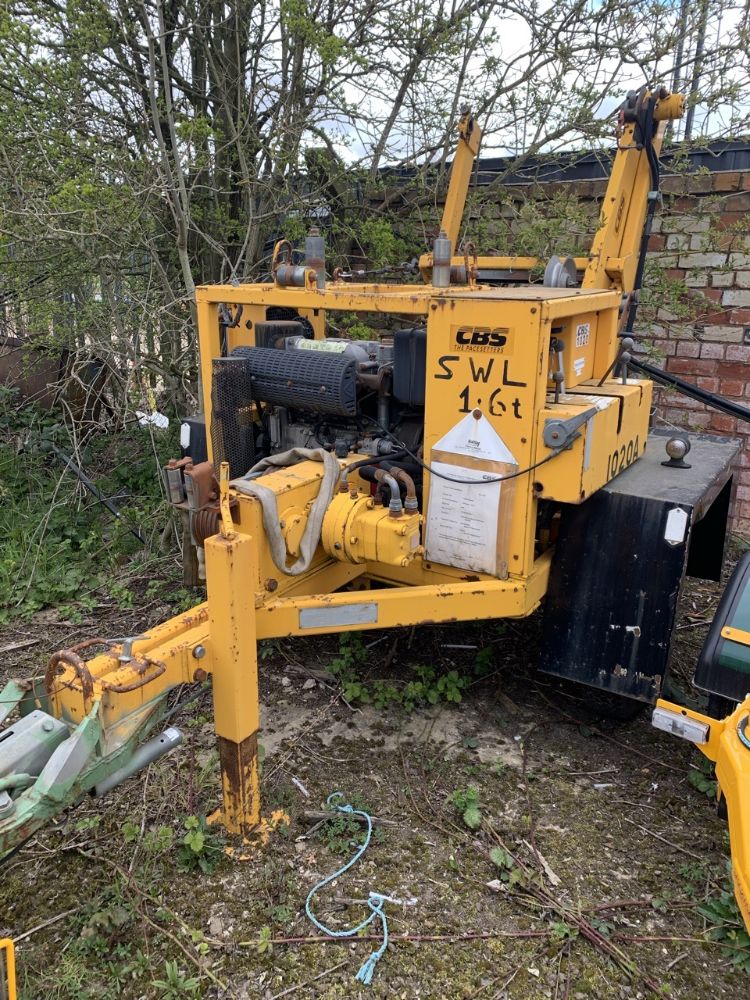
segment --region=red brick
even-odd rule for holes
[[[740,380],[728,379],[722,379],[720,385],[720,391],[723,395],[741,397],[745,395],[745,383]]]
[[[655,251],[661,251],[665,249],[666,243],[665,237],[658,234],[652,234],[649,239],[648,246],[648,251],[654,252]]]
[[[697,374],[709,376],[719,374],[718,369],[722,362],[709,359],[675,358],[669,360],[668,370],[678,374]],[[732,376],[736,374],[734,370],[725,374]],[[728,366],[733,369],[736,366]]]
[[[732,171],[721,171],[713,174],[713,190],[719,192],[729,192],[741,190],[742,180],[742,176],[740,172]]]
[[[730,310],[728,322],[734,324],[741,325],[750,324],[750,307]]]
[[[737,485],[735,496],[737,500],[746,501],[750,501],[750,486]]]
[[[750,365],[750,346],[746,345],[727,345],[726,350],[726,361],[739,361]]]
[[[716,373],[721,380],[730,379],[747,379],[749,371],[747,364],[723,362],[715,362],[716,368]],[[729,349],[727,349],[727,356],[729,353]],[[676,364],[676,360],[671,363]]]
[[[722,344],[710,343],[703,342],[701,346],[700,357],[710,359],[715,359],[720,360],[724,359],[726,347]]]
[[[738,482],[743,485],[750,485],[750,469],[741,469],[736,473]]]
[[[726,212],[737,212],[742,213],[750,211],[750,192],[746,192],[728,196],[723,203],[723,210]]]
[[[717,229],[723,230],[730,229],[737,230],[744,229],[746,225],[746,218],[744,212],[731,212],[723,210],[719,215],[715,223]]]
[[[737,423],[736,418],[730,416],[722,413],[714,412],[711,416],[710,426],[714,430],[730,434],[735,432]]]
[[[696,381],[700,388],[710,392],[719,392],[720,384],[718,378],[703,377],[699,376]]]
[[[728,323],[729,310],[720,309],[709,312],[703,312],[699,313],[701,324],[710,326],[715,325],[724,325]]]
[[[667,279],[674,281],[683,281],[686,273],[684,269],[674,268],[670,268],[672,269],[667,269],[664,273]]]
[[[676,350],[675,352],[678,357],[683,357],[696,358],[700,356],[701,352],[700,350],[701,346],[700,342],[693,340],[680,340],[676,345]]]
[[[720,288],[706,288],[702,290],[700,294],[707,299],[709,299],[714,302],[720,302],[724,290]]]
[[[732,251],[736,251],[741,252],[744,248],[744,242],[745,234],[735,229],[719,231],[711,240],[712,247],[717,250]]]

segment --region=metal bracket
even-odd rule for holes
[[[121,651],[117,657],[118,661],[123,664],[127,664],[134,659],[133,648],[134,643],[137,641],[150,639],[149,634],[141,634],[133,636],[120,637],[107,640],[110,646],[121,645]]]
[[[543,442],[549,449],[566,449],[572,446],[573,441],[580,437],[579,429],[595,416],[598,411],[597,407],[592,407],[577,415],[563,420],[557,419],[549,419],[545,421],[543,432]]]

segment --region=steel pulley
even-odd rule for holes
[[[574,258],[570,257],[561,258],[557,255],[553,255],[546,266],[543,279],[544,287],[566,288],[577,287],[578,283],[576,266]]]

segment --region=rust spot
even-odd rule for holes
[[[193,680],[196,682],[201,683],[205,681],[208,677],[208,673],[202,668],[197,668],[193,674]]]
[[[218,748],[224,788],[224,810],[232,825],[237,825],[246,833],[260,820],[260,804],[257,798],[257,734],[253,733],[239,743],[220,736],[218,738]]]
[[[274,578],[270,577],[266,579],[264,586],[267,591],[272,593],[277,590],[278,586],[279,586],[278,581]]]
[[[469,574],[462,577],[463,580],[467,582],[479,582],[479,576],[473,574]]]

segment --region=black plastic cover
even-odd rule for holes
[[[393,378],[392,392],[394,397],[403,404],[413,406],[423,406],[425,402],[426,368],[426,327],[415,327],[396,331],[393,335],[394,347]]]
[[[745,552],[739,560],[729,580],[719,603],[696,667],[694,682],[698,688],[737,702],[743,701],[750,688],[750,673],[748,669],[750,652],[746,647],[740,647],[721,636],[722,628],[727,625],[748,629],[743,619],[747,617],[748,593],[750,586],[750,552]],[[744,655],[732,655],[732,646]],[[743,665],[746,669],[737,669]]]
[[[208,460],[206,426],[204,413],[186,417],[182,420],[182,424],[186,424],[189,428],[189,445],[185,448],[181,447],[181,458],[189,456],[195,465]]]
[[[333,352],[297,350],[291,351],[257,347],[242,347],[234,350],[231,357],[242,361],[249,383],[248,388],[254,400],[295,409],[319,413],[353,416],[357,414],[356,361]]]

